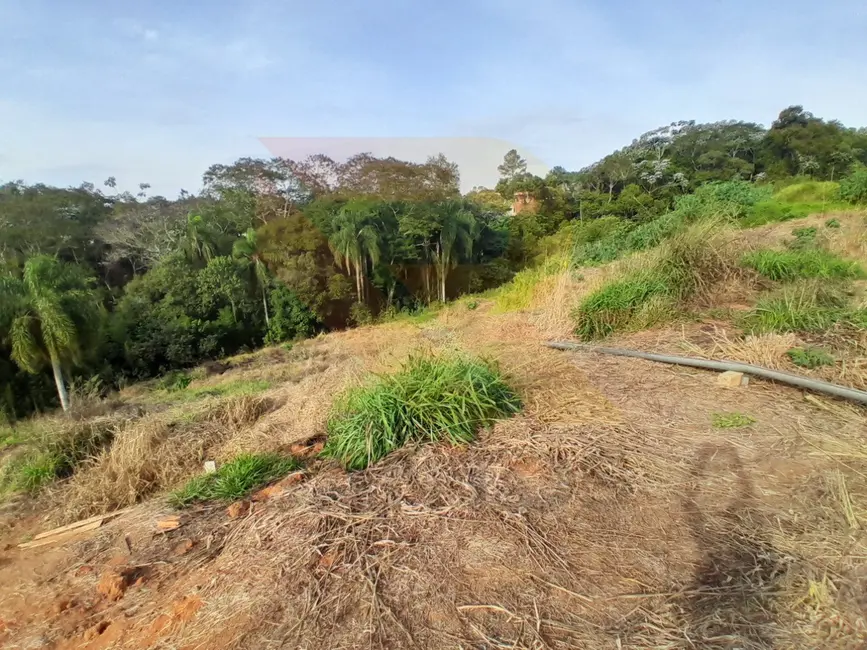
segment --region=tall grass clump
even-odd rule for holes
[[[574,315],[576,323],[576,334],[586,340],[603,338],[619,330],[629,329],[642,314],[646,316],[648,311],[662,311],[670,307],[673,288],[666,277],[654,270],[635,272],[606,284],[586,297],[579,306]]]
[[[378,377],[365,385],[349,391],[336,402],[328,423],[328,439],[322,455],[336,459],[348,469],[360,470],[407,443],[446,440],[453,445],[472,441],[478,429],[492,425],[496,419],[513,415],[521,409],[521,402],[494,364],[477,359],[456,356],[431,358],[413,357],[397,373]]]
[[[69,420],[65,418],[53,418],[37,419],[17,426],[15,443],[19,448],[14,460],[5,467],[0,478],[0,491],[23,491],[34,492],[53,480],[71,476],[80,465],[99,454],[113,439],[118,426],[123,418],[101,417],[89,421]]]
[[[754,333],[775,332],[779,333],[794,332],[823,332],[838,322],[851,320],[855,312],[848,308],[845,295],[836,288],[815,281],[798,283],[784,287],[781,291],[759,301],[756,306],[744,319],[744,328]]]
[[[857,262],[845,260],[827,251],[815,248],[804,248],[795,250],[782,251],[774,250],[760,250],[747,253],[742,260],[744,265],[755,270],[761,275],[771,280],[787,282],[802,279],[850,279],[863,277],[864,271]]]
[[[704,220],[691,225],[681,232],[672,236],[656,250],[627,262],[624,275],[605,284],[585,298],[573,313],[577,334],[584,339],[596,339],[605,337],[617,331],[643,328],[673,317],[677,311],[678,304],[693,298],[706,296],[712,287],[737,271],[728,231],[719,220]]]
[[[301,467],[296,459],[276,454],[246,454],[239,456],[218,468],[215,473],[198,476],[190,480],[181,488],[170,495],[170,503],[176,507],[184,507],[197,502],[214,501],[232,501],[243,498],[256,489],[281,478],[292,471]]]

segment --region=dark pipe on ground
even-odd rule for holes
[[[586,351],[618,356],[632,357],[670,364],[724,371],[733,371],[751,375],[846,399],[867,405],[867,392],[796,375],[749,364],[727,361],[717,361],[645,352],[620,348],[614,348],[567,342],[546,342],[546,346],[555,349],[571,351]]]

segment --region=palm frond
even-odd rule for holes
[[[45,352],[40,346],[37,334],[34,330],[38,329],[39,321],[31,315],[27,314],[16,317],[12,322],[9,336],[11,343],[11,359],[25,371],[36,374],[40,369],[45,361]]]

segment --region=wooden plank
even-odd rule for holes
[[[115,517],[130,510],[132,508],[126,508],[112,512],[95,516],[82,520],[74,522],[70,524],[41,533],[34,537],[34,541],[58,534],[81,527],[83,527],[97,521],[101,523],[104,521]]]
[[[85,533],[99,528],[102,524],[102,519],[100,519],[64,532],[40,539],[29,542],[18,544],[18,548],[26,549],[39,547],[70,540],[75,538]]]

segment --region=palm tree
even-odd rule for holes
[[[433,255],[439,279],[439,297],[442,302],[446,302],[446,280],[449,273],[457,264],[460,254],[468,256],[472,254],[473,243],[478,234],[478,224],[472,213],[459,201],[450,200],[440,203],[437,207],[439,222],[439,232],[434,243]]]
[[[380,260],[380,236],[375,227],[367,222],[373,214],[362,204],[347,204],[336,217],[334,222],[335,230],[329,241],[332,251],[338,264],[355,276],[358,303],[365,302],[365,281],[368,264],[375,265]]]
[[[5,331],[12,350],[11,357],[20,368],[36,375],[45,364],[51,364],[60,401],[64,411],[69,410],[69,398],[63,375],[63,366],[80,362],[83,339],[95,330],[99,312],[99,307],[93,287],[94,282],[80,267],[62,262],[53,257],[40,255],[27,259],[21,277],[10,275],[0,278],[0,331]]]
[[[257,234],[254,228],[249,228],[241,238],[235,241],[232,252],[234,257],[248,260],[252,265],[255,281],[261,290],[265,317],[267,327],[270,327],[270,319],[267,298],[267,288],[269,281],[269,277],[268,270],[261,256],[258,251],[257,242]]]
[[[193,263],[200,262],[208,263],[215,254],[215,247],[213,241],[213,234],[202,216],[190,214],[188,216],[181,243],[181,247],[188,260]]]

